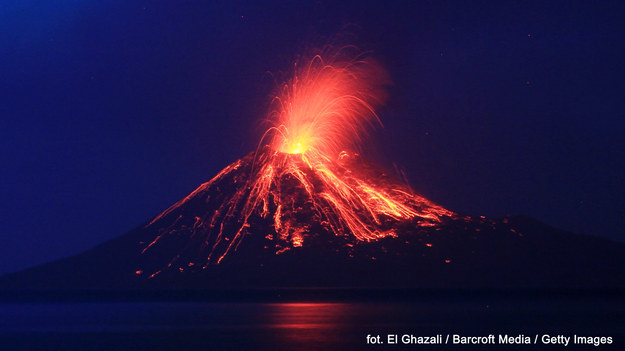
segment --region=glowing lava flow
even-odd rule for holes
[[[364,58],[342,59],[344,53],[338,52],[327,63],[319,54],[303,66],[296,66],[294,77],[282,86],[269,117],[273,125],[266,134],[271,138],[269,144],[225,168],[214,178],[152,220],[147,227],[157,228],[158,236],[143,249],[144,253],[154,249],[163,241],[184,237],[178,253],[167,266],[182,270],[195,265],[205,267],[212,263],[220,263],[228,254],[237,249],[245,236],[264,236],[267,248],[278,254],[290,249],[306,245],[307,241],[323,232],[332,233],[351,245],[396,236],[397,225],[406,223],[418,226],[432,226],[453,213],[415,194],[408,188],[362,161],[356,152],[370,131],[381,124],[374,109],[384,101],[383,86],[388,82],[384,70],[373,61]],[[189,216],[182,208],[197,203],[211,210]]]

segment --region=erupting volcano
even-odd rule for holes
[[[325,52],[297,62],[290,78],[278,87],[269,112],[263,119],[269,124],[256,150],[227,166],[213,178],[144,225],[81,254],[0,278],[0,289],[94,289],[133,288],[200,289],[290,287],[458,288],[547,287],[625,287],[625,246],[605,239],[564,232],[526,217],[516,216],[493,219],[456,214],[416,194],[407,186],[361,156],[372,133],[383,125],[374,110],[385,102],[385,86],[390,82],[383,68],[372,59],[347,47],[335,52]]]
[[[218,264],[236,251],[247,236],[263,236],[265,249],[279,254],[331,235],[345,247],[354,247],[360,243],[398,236],[397,229],[399,225],[435,226],[444,218],[455,214],[420,196],[376,167],[363,161],[358,153],[372,130],[383,125],[374,109],[385,101],[384,85],[388,83],[387,73],[376,61],[362,55],[352,55],[353,48],[347,47],[334,53],[316,55],[309,60],[296,63],[292,78],[283,83],[273,101],[268,120],[271,125],[256,151],[226,167],[219,174],[152,220],[146,228],[157,228],[158,235],[141,249],[144,255],[163,251],[163,247],[178,247],[178,251],[167,264],[153,272],[148,268],[139,269],[140,274],[148,273],[151,278],[165,268],[181,270],[204,268],[212,264]],[[202,203],[198,211],[188,211],[191,204]],[[261,143],[266,139],[270,140],[266,146]]]

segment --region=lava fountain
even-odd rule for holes
[[[346,47],[334,52],[315,55],[310,59],[295,63],[293,76],[279,87],[267,119],[271,125],[265,133],[257,150],[225,168],[212,179],[153,219],[146,227],[157,231],[156,237],[145,242],[141,253],[159,252],[159,246],[175,246],[177,254],[167,263],[166,268],[182,270],[218,264],[235,251],[247,236],[262,236],[265,249],[277,254],[304,246],[322,233],[328,233],[350,247],[388,237],[396,237],[398,225],[434,226],[453,213],[416,194],[408,187],[360,158],[359,152],[372,131],[383,125],[374,110],[385,102],[385,86],[389,82],[387,73],[377,62],[361,54],[351,54],[354,48]],[[150,275],[157,275],[162,269]]]

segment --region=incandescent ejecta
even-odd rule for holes
[[[295,64],[292,76],[278,88],[267,119],[271,125],[265,133],[257,150],[223,169],[219,174],[152,220],[146,227],[157,227],[158,234],[153,240],[144,243],[142,253],[146,255],[159,250],[159,245],[179,245],[179,252],[161,268],[153,272],[141,268],[152,277],[164,269],[193,270],[220,263],[236,250],[246,236],[262,236],[265,240],[264,248],[278,254],[304,245],[322,233],[331,233],[348,246],[398,235],[395,229],[399,223],[420,226],[435,226],[445,217],[452,217],[453,213],[416,194],[407,186],[388,176],[378,168],[365,163],[360,156],[361,147],[374,129],[383,126],[375,110],[385,102],[385,86],[389,81],[386,71],[374,60],[349,45],[336,50],[326,50]],[[202,200],[212,205],[210,211],[194,213],[193,217],[178,210],[209,194],[219,194]],[[166,217],[167,226],[159,227]]]

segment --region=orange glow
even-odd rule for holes
[[[311,227],[316,223],[326,231],[345,239],[349,248],[355,243],[373,241],[398,235],[394,229],[400,223],[426,227],[438,225],[443,217],[455,214],[416,194],[409,188],[363,161],[357,152],[371,131],[382,124],[373,109],[384,101],[383,87],[388,81],[385,71],[373,61],[361,56],[350,57],[341,51],[330,55],[329,60],[317,55],[304,65],[297,65],[292,79],[282,85],[279,96],[274,98],[274,108],[268,115],[273,124],[266,133],[270,138],[269,145],[259,147],[257,151],[225,168],[219,174],[152,220],[147,226],[157,225],[160,219],[169,216],[174,223],[159,229],[159,235],[143,249],[144,253],[166,236],[183,234],[203,238],[200,242],[207,261],[198,264],[205,268],[210,264],[218,264],[231,252],[236,250],[246,235],[260,235],[268,242],[265,246],[277,254],[306,245],[310,237],[317,234]],[[215,210],[200,216],[187,218],[175,211],[193,199],[219,190],[225,181],[236,190],[227,195]],[[270,222],[273,232],[255,233],[253,225],[259,221]],[[169,266],[175,263],[179,267],[192,267],[191,263],[177,262],[182,253],[174,257]]]
[[[349,312],[349,305],[341,303],[272,303],[265,305],[269,308],[268,319],[270,322],[269,326],[275,329],[277,333],[276,338],[281,342],[285,339],[299,339],[303,337],[305,340],[309,338],[316,339],[322,339],[324,330],[318,327],[345,323],[346,314]],[[293,333],[294,329],[306,329],[313,335],[301,335],[297,333]]]
[[[297,62],[293,77],[282,85],[278,95],[274,99],[274,108],[269,115],[273,123],[274,136],[271,142],[272,147],[281,152],[296,154],[312,152],[333,158],[345,149],[355,150],[373,128],[382,125],[374,110],[376,106],[384,102],[385,96],[383,86],[389,82],[386,72],[376,62],[366,57],[350,54],[351,47],[346,47],[336,52],[315,56],[308,62]]]

